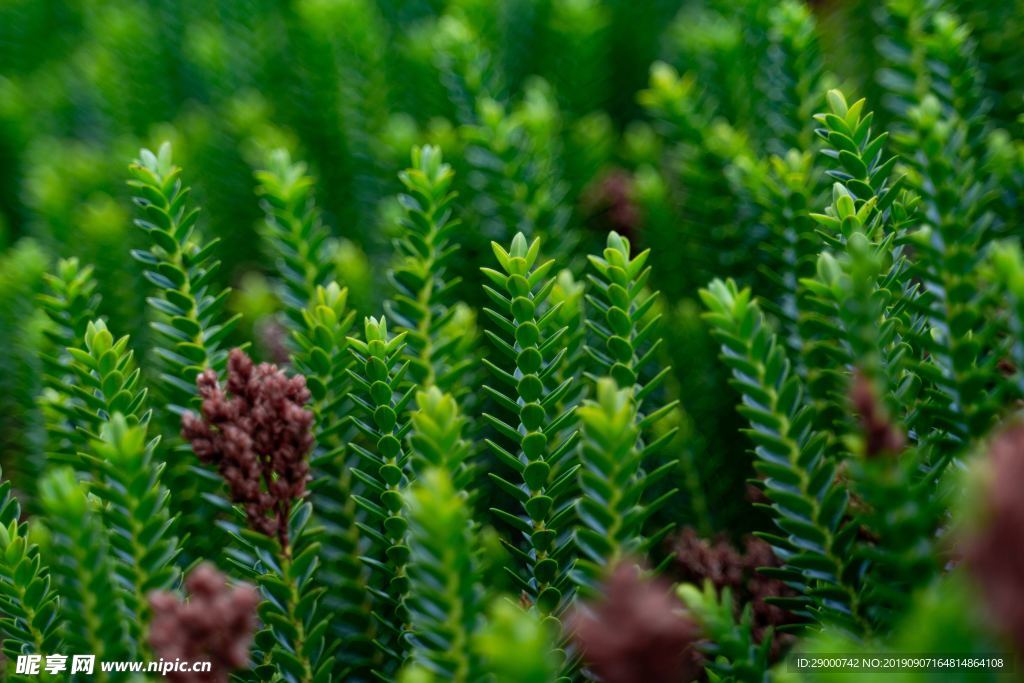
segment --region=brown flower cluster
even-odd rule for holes
[[[182,432],[201,461],[216,466],[228,485],[232,501],[242,506],[253,529],[278,539],[286,552],[288,547],[287,521],[293,503],[304,495],[309,473],[308,455],[314,444],[312,433],[313,414],[303,407],[311,397],[301,374],[290,378],[274,365],[264,363],[257,366],[243,351],[235,349],[229,355],[226,392],[212,370],[206,370],[196,380],[202,400],[202,417],[187,412],[182,419]]]
[[[796,623],[797,619],[792,613],[768,602],[768,598],[792,596],[796,594],[780,580],[768,577],[757,571],[759,567],[778,567],[780,562],[767,542],[752,536],[744,538],[742,553],[722,537],[713,541],[701,538],[693,528],[686,528],[672,540],[675,561],[673,576],[680,581],[700,586],[708,579],[718,589],[729,588],[739,609],[746,604],[752,604],[753,620],[753,633],[757,642],[761,642],[766,629]],[[772,658],[777,658],[792,641],[792,635],[775,633],[772,645]]]
[[[692,680],[703,673],[702,659],[696,647],[701,637],[699,628],[687,615],[683,606],[674,596],[667,582],[643,579],[637,565],[627,562],[619,565],[605,584],[602,600],[576,609],[570,617],[567,625],[589,668],[605,683],[678,683]]]
[[[865,454],[869,459],[885,454],[899,454],[905,448],[905,438],[899,428],[892,423],[884,407],[877,398],[873,385],[869,378],[859,371],[854,374],[850,397],[853,408],[859,417],[865,442]]]
[[[613,230],[627,237],[635,237],[641,222],[640,210],[633,198],[633,183],[632,176],[623,170],[616,169],[596,180],[586,191],[583,198],[584,210],[589,216],[592,223],[609,231]]]
[[[173,593],[155,592],[150,595],[150,603],[153,613],[149,641],[155,655],[167,661],[211,662],[211,672],[166,672],[166,679],[171,683],[227,683],[231,671],[248,667],[250,645],[257,623],[258,592],[251,586],[242,584],[232,588],[228,587],[224,576],[209,564],[202,564],[192,571],[185,584],[191,599],[182,603]]]
[[[984,596],[989,609],[1004,632],[1011,638],[1019,653],[1024,653],[1024,497],[1021,493],[1024,488],[1024,422],[1019,422],[1008,427],[994,438],[989,452],[991,479],[985,500],[987,508],[985,527],[966,545],[965,560]]]

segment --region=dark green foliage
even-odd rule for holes
[[[748,269],[759,235],[754,225],[747,225],[749,217],[738,205],[746,201],[744,189],[730,185],[727,170],[737,159],[751,154],[749,138],[723,120],[713,120],[693,74],[681,74],[666,63],[655,63],[651,68],[650,87],[639,94],[640,101],[655,119],[666,148],[659,161],[672,215],[677,223],[676,234],[685,236],[681,252],[671,262],[685,266],[681,271],[666,263],[660,270],[670,273],[664,289],[669,293],[690,292],[717,273],[740,274]]]
[[[657,356],[662,340],[656,335],[661,315],[652,309],[658,294],[645,289],[652,270],[647,264],[649,250],[632,257],[630,243],[613,231],[601,256],[590,256],[590,262],[597,274],[590,279],[594,293],[587,299],[594,310],[586,323],[597,339],[597,343],[587,348],[597,375],[612,377],[621,389],[635,389],[635,397],[642,414],[663,413],[675,406],[674,402],[657,410],[641,407],[671,371],[670,367],[661,368],[653,377],[644,377],[648,367]]]
[[[197,242],[195,232],[198,210],[190,207],[188,187],[182,186],[181,169],[172,164],[170,145],[165,143],[156,155],[145,148],[130,169],[133,178],[129,183],[136,193],[135,201],[142,215],[135,223],[151,238],[149,248],[131,253],[145,268],[146,277],[158,294],[148,300],[159,318],[152,324],[162,340],[158,356],[162,370],[160,378],[171,412],[180,413],[194,403],[196,376],[206,367],[221,368],[227,353],[220,348],[222,340],[229,334],[235,318],[221,318],[224,303],[229,291],[216,289],[212,280],[220,264],[212,257],[218,241]]]
[[[317,287],[328,283],[332,278],[333,270],[327,230],[322,224],[313,196],[313,180],[306,172],[306,164],[292,162],[286,150],[275,150],[270,156],[268,168],[255,174],[259,183],[258,193],[263,199],[263,207],[266,215],[265,236],[270,252],[275,257],[275,266],[281,280],[279,293],[285,314],[292,326],[302,326],[303,313],[312,302]]]
[[[765,534],[785,566],[772,573],[804,593],[791,607],[820,622],[834,624],[856,631],[863,627],[856,585],[857,568],[851,564],[850,549],[856,527],[844,521],[848,499],[847,492],[835,482],[835,468],[825,454],[826,436],[813,431],[814,410],[805,403],[801,383],[791,372],[789,362],[777,338],[766,325],[765,318],[748,290],[738,290],[734,282],[715,281],[700,293],[709,310],[707,315],[723,348],[723,359],[732,369],[735,384],[744,397],[739,409],[751,423],[749,433],[758,459],[754,467],[763,478],[764,491],[772,505],[774,519],[780,534]]]
[[[238,546],[232,559],[240,572],[259,587],[263,600],[258,614],[264,630],[257,634],[253,673],[261,680],[280,680],[289,683],[327,683],[332,681],[335,643],[328,636],[328,618],[320,604],[325,589],[317,582],[321,530],[312,520],[312,507],[307,503],[301,503],[291,511],[288,526],[289,548],[283,552],[275,539],[245,528],[233,534]]]
[[[824,98],[821,52],[813,14],[804,2],[784,1],[768,11],[767,42],[761,77],[756,80],[757,87],[763,92],[765,124],[765,145],[771,153],[785,155],[790,149],[805,150],[813,144],[810,117],[819,111]]]
[[[567,573],[572,567],[571,538],[566,527],[572,520],[576,469],[572,455],[577,433],[571,430],[575,420],[572,408],[557,415],[558,400],[569,388],[570,379],[556,386],[556,372],[566,353],[560,341],[567,330],[554,327],[557,308],[545,305],[555,283],[549,277],[554,261],[539,262],[540,239],[530,242],[519,232],[508,251],[496,243],[492,245],[500,270],[482,269],[491,284],[484,287],[495,307],[483,309],[493,326],[485,333],[501,356],[498,362],[483,360],[496,379],[496,387],[486,386],[485,391],[507,417],[485,415],[488,424],[496,430],[500,438],[486,441],[502,465],[511,475],[491,473],[492,480],[515,502],[512,509],[492,508],[493,513],[523,539],[507,543],[516,561],[510,571],[530,599],[543,613],[560,613],[568,590]]]
[[[352,675],[359,675],[371,657],[373,628],[367,591],[367,569],[360,560],[362,532],[356,522],[358,516],[356,499],[352,497],[357,481],[349,466],[354,454],[345,447],[353,429],[346,416],[350,411],[350,380],[348,372],[354,360],[348,349],[348,336],[356,314],[347,307],[348,291],[332,281],[327,287],[318,286],[313,299],[303,314],[303,326],[293,333],[296,349],[292,356],[296,370],[304,375],[313,400],[317,445],[312,456],[313,480],[309,483],[316,518],[323,527],[321,581],[328,589],[323,598],[324,608],[339,617],[330,621],[332,634],[347,644],[338,654],[338,667],[352,667]]]
[[[51,470],[40,483],[40,499],[46,512],[52,536],[46,553],[52,567],[55,586],[62,598],[61,609],[64,614],[77,616],[63,623],[62,640],[72,652],[95,653],[97,659],[119,659],[130,655],[132,647],[127,638],[123,609],[121,586],[114,568],[112,549],[101,519],[101,512],[89,498],[70,467]]]
[[[173,517],[170,512],[171,492],[160,482],[164,467],[154,459],[155,440],[147,441],[145,426],[136,424],[133,419],[114,412],[103,426],[98,437],[91,442],[88,454],[82,454],[98,474],[98,480],[91,490],[104,504],[102,515],[108,530],[115,571],[120,583],[121,598],[126,611],[124,619],[129,626],[129,634],[139,652],[145,652],[150,614],[148,596],[151,591],[168,590],[176,586],[179,580],[180,571],[176,563],[180,550]]]
[[[449,99],[459,121],[463,123],[476,123],[481,116],[480,105],[482,101],[504,99],[504,85],[500,70],[496,67],[490,50],[479,38],[474,27],[457,13],[441,17],[433,37],[433,46],[436,50],[434,58],[439,70],[441,80],[449,92]]]
[[[865,433],[864,420],[877,423],[894,415],[914,419],[916,413],[911,408],[920,382],[908,368],[912,347],[901,337],[905,328],[894,289],[891,264],[886,264],[886,249],[872,248],[856,215],[850,214],[852,203],[847,201],[845,209],[832,208],[852,230],[844,253],[836,261],[827,251],[820,256],[818,278],[803,281],[819,311],[831,306],[836,328],[842,330],[844,345],[831,348],[837,369],[834,379],[844,393],[851,393],[861,425],[848,420],[834,428],[846,434],[843,445],[855,456],[846,462],[852,494],[857,501],[857,521],[874,542],[862,545],[856,552],[869,568],[864,574],[862,596],[864,611],[872,623],[886,625],[906,606],[914,588],[926,584],[935,574],[939,562],[934,541],[944,500],[936,494],[936,477],[928,467],[935,459],[928,445],[890,452],[895,444],[879,446],[879,436]],[[892,443],[903,439],[899,426],[890,424],[886,430]],[[846,370],[856,365],[852,381]]]
[[[759,89],[763,77],[758,68],[767,57],[769,4],[754,2],[727,3],[712,0],[701,4],[681,7],[665,34],[660,57],[675,69],[701,77],[701,88],[707,90],[707,98],[733,125],[746,127],[751,121],[758,101],[754,95]]]
[[[46,267],[46,256],[34,241],[22,240],[0,257],[0,332],[6,353],[0,355],[0,455],[7,474],[17,486],[31,496],[45,464],[46,438],[43,415],[34,399],[43,388],[41,356],[46,345],[43,335],[45,316],[32,308],[31,302],[42,290],[42,277]]]
[[[821,240],[811,214],[817,207],[822,174],[813,154],[792,149],[783,156],[771,156],[765,164],[741,168],[742,180],[750,187],[754,200],[763,211],[762,217],[772,237],[762,244],[768,258],[759,273],[776,296],[764,302],[767,311],[780,320],[787,352],[794,361],[796,371],[805,377],[808,370],[804,363],[803,333],[800,327],[807,303],[802,300],[799,284],[800,280],[813,275]]]
[[[817,117],[828,127],[820,133],[834,146],[826,151],[840,162],[842,171],[830,171],[854,196],[857,219],[821,219],[832,241],[842,243],[852,231],[861,230],[882,254],[891,253],[896,260],[885,275],[890,297],[901,290],[906,311],[894,317],[903,317],[903,333],[920,358],[909,361],[925,385],[927,403],[908,419],[911,425],[927,439],[959,443],[986,431],[1001,399],[986,386],[1000,355],[988,352],[995,345],[1000,326],[983,318],[989,306],[973,284],[982,255],[988,220],[984,213],[984,190],[973,181],[973,166],[969,157],[957,162],[957,154],[963,154],[965,132],[955,117],[939,125],[937,101],[929,98],[906,114],[916,130],[899,137],[916,136],[913,156],[918,167],[907,177],[920,193],[922,227],[909,235],[904,229],[915,217],[914,204],[896,194],[905,177],[890,181],[896,158],[883,161],[884,134],[871,139],[871,114],[863,114],[860,102],[848,107],[843,96],[830,92],[832,113]],[[904,265],[900,249],[887,242],[907,242],[915,255]],[[928,326],[923,330],[913,316],[921,316]],[[918,294],[916,281],[923,283]]]
[[[826,251],[819,256],[815,276],[800,281],[803,291],[805,317],[802,327],[807,341],[803,345],[808,365],[817,369],[808,372],[812,387],[827,412],[819,422],[822,428],[829,430],[841,429],[842,416],[838,415],[834,405],[848,391],[848,372],[855,366],[882,382],[884,402],[900,414],[910,413],[918,383],[903,373],[911,349],[904,338],[908,328],[906,311],[898,308],[896,293],[902,285],[902,263],[893,261],[890,251],[893,240],[890,236],[873,245],[867,234],[865,222],[873,205],[868,203],[855,212],[852,197],[836,184],[833,205],[829,207],[827,216],[815,215],[821,222],[832,225],[841,221],[844,246],[838,258]],[[906,295],[908,300],[916,295],[916,288],[910,288]]]
[[[345,0],[70,3],[18,0],[0,7],[0,464],[11,481],[0,484],[0,632],[8,681],[17,655],[91,651],[106,658],[150,657],[148,591],[175,592],[193,564],[207,559],[260,588],[262,626],[238,683],[356,681],[540,683],[591,680],[597,667],[561,626],[599,592],[606,573],[627,556],[656,574],[694,573],[678,591],[701,634],[708,681],[814,680],[787,665],[788,651],[828,653],[995,652],[1022,645],[991,599],[998,580],[979,571],[972,542],[984,537],[1012,558],[1019,526],[972,487],[992,485],[986,453],[998,423],[1016,418],[1024,392],[1024,264],[1020,247],[1024,170],[1021,2],[730,0]],[[200,408],[195,378],[207,368],[222,377],[227,351],[238,346],[306,378],[314,421],[305,494],[290,507],[292,546],[239,529],[218,475],[178,438],[183,412]],[[744,553],[740,579],[722,548],[740,547],[751,532],[770,541],[777,558]],[[167,145],[141,152],[125,187],[124,162],[134,150],[167,139],[196,192],[189,191]],[[696,527],[709,546],[673,540],[678,527]],[[1020,482],[1000,471],[1011,511]]]
[[[465,342],[464,332],[453,320],[457,310],[451,304],[453,290],[459,285],[459,278],[448,275],[448,264],[457,248],[451,237],[460,224],[454,216],[454,194],[450,191],[453,175],[451,167],[443,162],[440,149],[427,146],[413,149],[411,167],[399,175],[406,192],[398,198],[404,210],[402,237],[396,243],[396,261],[389,275],[396,292],[387,305],[388,316],[398,330],[405,332],[409,355],[414,357],[410,367],[411,379],[426,387],[435,385],[448,392],[459,387],[460,377],[471,364],[471,357]]]
[[[689,584],[683,584],[678,589],[679,596],[709,639],[703,649],[709,660],[707,667],[711,680],[726,682],[734,681],[755,682],[769,681],[769,667],[771,635],[767,634],[759,644],[754,642],[752,634],[752,605],[744,606],[738,617],[731,592],[727,587],[719,594],[709,580],[702,589]]]
[[[53,324],[46,332],[46,336],[53,349],[54,355],[46,359],[47,371],[50,378],[47,382],[56,389],[66,377],[69,360],[67,349],[75,345],[85,334],[87,324],[95,319],[99,298],[94,270],[91,266],[83,266],[76,257],[57,262],[55,274],[46,274],[47,291],[39,297],[39,302],[46,311]]]
[[[323,598],[324,608],[344,617],[331,620],[331,636],[348,643],[338,656],[338,670],[352,676],[364,676],[372,654],[373,625],[370,614],[366,570],[360,560],[362,535],[356,523],[357,507],[353,494],[355,481],[349,467],[352,454],[345,447],[353,429],[345,416],[351,412],[349,367],[353,364],[347,338],[357,314],[348,305],[348,290],[331,279],[335,274],[334,249],[313,197],[313,180],[302,163],[293,163],[284,149],[271,154],[269,168],[256,174],[266,216],[264,235],[279,278],[278,294],[281,301],[292,350],[291,359],[297,371],[304,375],[313,400],[312,408],[316,418],[317,447],[312,456],[313,480],[310,485],[317,522],[324,527],[320,580],[327,589]]]
[[[30,654],[58,651],[61,646],[61,624],[58,612],[58,596],[52,584],[50,570],[43,562],[38,546],[30,540],[28,524],[21,520],[21,509],[11,490],[11,483],[5,479],[0,484],[0,605],[3,615],[0,619],[0,634],[3,638],[3,654],[12,660],[19,654]]]
[[[125,336],[115,340],[103,320],[90,321],[81,338],[84,343],[82,347],[68,346],[70,381],[66,390],[73,401],[71,407],[78,433],[71,441],[71,450],[64,452],[62,456],[74,458],[88,440],[98,438],[101,425],[111,420],[119,412],[131,425],[148,423],[150,414],[145,405],[147,391],[141,382],[141,371],[135,364],[133,351],[129,347],[129,338]]]
[[[850,107],[839,91],[828,92],[831,113],[815,115],[817,120],[826,126],[817,133],[827,142],[822,154],[834,161],[826,173],[834,179],[831,203],[823,213],[810,212],[825,250],[817,259],[814,277],[801,278],[803,309],[799,335],[809,390],[818,404],[820,427],[832,431],[843,418],[835,405],[848,389],[847,375],[854,364],[871,374],[883,373],[886,403],[903,414],[913,412],[917,382],[904,383],[902,373],[908,343],[921,325],[910,305],[918,298],[918,286],[909,278],[900,243],[917,205],[915,198],[899,192],[904,177],[892,178],[897,159],[886,155],[886,132],[872,137],[873,113],[863,113],[863,99]]]
[[[921,452],[905,451],[896,457],[860,458],[850,463],[850,474],[854,492],[862,506],[858,519],[864,530],[875,539],[875,543],[859,548],[859,556],[869,563],[870,571],[865,573],[862,597],[865,613],[873,623],[888,627],[905,612],[917,589],[928,585],[940,570],[940,559],[934,540],[939,529],[946,499],[936,492],[936,480],[932,477],[921,477],[921,471],[925,465]]]
[[[571,234],[564,229],[569,220],[569,211],[560,201],[566,189],[559,179],[557,149],[558,141],[551,128],[556,122],[549,91],[539,82],[527,95],[535,100],[512,105],[489,99],[478,102],[479,123],[467,131],[467,155],[474,168],[467,179],[477,199],[472,205],[475,212],[475,225],[482,235],[505,242],[514,231],[544,238],[559,254],[568,251]]]
[[[841,91],[833,90],[828,93],[829,112],[816,114],[814,119],[824,126],[816,132],[827,143],[822,153],[834,161],[834,166],[827,171],[828,175],[842,183],[859,204],[867,203],[875,196],[872,215],[884,216],[896,197],[902,180],[892,174],[897,161],[896,157],[887,155],[885,147],[888,136],[886,132],[872,136],[873,113],[864,111],[865,101],[860,100],[849,106]],[[872,232],[881,229],[877,218],[870,228]],[[829,236],[834,236],[836,231],[829,231]]]
[[[924,223],[912,246],[929,253],[913,271],[924,282],[922,303],[936,340],[924,339],[921,344],[935,360],[935,390],[945,404],[963,407],[966,414],[960,421],[939,406],[935,420],[957,442],[985,431],[998,409],[999,396],[978,393],[1000,353],[988,353],[1001,332],[985,312],[995,304],[972,290],[971,280],[987,244],[1001,229],[993,210],[1002,213],[1006,208],[993,201],[992,182],[983,168],[991,127],[985,116],[992,103],[985,94],[970,27],[958,20],[953,7],[940,3],[890,4],[887,17],[908,27],[903,50],[891,55],[891,68],[915,83],[913,97],[896,111],[896,142],[910,165],[909,183],[921,196]]]
[[[385,124],[389,103],[394,97],[389,79],[387,55],[392,28],[385,23],[377,4],[368,0],[350,0],[336,3],[304,3],[298,7],[289,29],[306,62],[303,77],[309,79],[314,87],[295,87],[295,114],[307,125],[316,126],[305,130],[312,136],[329,136],[322,147],[310,146],[311,151],[319,161],[329,188],[341,182],[352,190],[329,200],[331,210],[342,224],[360,225],[372,222],[375,203],[385,191],[380,160],[381,134]],[[323,108],[320,98],[329,92],[334,108]],[[338,26],[359,26],[358,31],[337,31]]]
[[[551,3],[548,25],[550,49],[553,54],[552,83],[555,92],[567,111],[577,115],[587,114],[597,109],[608,96],[609,83],[608,72],[610,65],[610,42],[612,9],[603,3],[571,0],[557,0]]]
[[[911,267],[911,273],[923,282],[921,302],[932,333],[920,343],[934,366],[934,414],[940,428],[958,443],[987,432],[1002,402],[1000,387],[989,386],[1001,354],[992,352],[1002,331],[991,313],[998,304],[975,284],[989,238],[992,216],[986,211],[985,188],[977,179],[978,171],[967,146],[967,130],[956,116],[943,117],[937,101],[930,96],[907,113],[913,129],[907,136],[915,151],[912,158],[915,172],[910,177],[921,197],[924,220],[911,245],[921,255]]]
[[[1020,2],[966,2],[962,0],[951,4],[962,20],[964,26],[970,26],[977,49],[976,61],[984,76],[984,85],[991,100],[993,110],[991,114],[992,119],[998,126],[1017,126],[1015,132],[1019,134],[1018,112],[1007,108],[1009,103],[1022,101],[1022,90],[1012,75],[1020,66],[1020,55],[1008,47],[1021,38],[1023,30],[1019,21]]]
[[[685,300],[666,311],[667,322],[664,326],[665,349],[673,349],[674,357],[686,359],[684,363],[674,365],[674,376],[668,384],[673,394],[680,396],[682,418],[677,425],[680,432],[678,456],[681,470],[679,474],[666,480],[680,487],[687,516],[701,532],[711,537],[717,531],[757,528],[760,522],[751,512],[747,481],[753,474],[750,455],[744,450],[733,448],[733,439],[745,423],[735,410],[736,393],[728,384],[729,371],[718,360],[719,346],[710,333],[701,315],[703,309],[697,301]],[[673,449],[665,448],[665,457],[673,454]]]
[[[915,0],[911,2],[886,2],[877,14],[886,31],[879,39],[879,51],[883,60],[877,73],[878,81],[887,89],[882,101],[895,121],[905,120],[911,108],[930,92],[941,101],[945,113],[957,115],[974,126],[981,126],[990,104],[984,94],[984,75],[979,68],[975,54],[975,42],[968,27],[957,18],[952,4],[933,0]]]
[[[59,261],[56,274],[46,276],[47,290],[38,298],[51,323],[51,327],[44,332],[51,347],[44,359],[46,376],[44,381],[49,391],[46,404],[47,418],[48,450],[52,457],[75,454],[76,443],[81,444],[77,423],[80,418],[91,419],[93,414],[88,408],[84,416],[75,416],[77,402],[70,397],[78,382],[70,368],[72,358],[69,351],[85,334],[87,325],[95,318],[99,297],[92,266],[82,267],[76,258]]]
[[[478,658],[472,647],[472,639],[481,619],[482,588],[475,560],[469,506],[456,488],[447,467],[433,467],[423,472],[407,494],[410,555],[408,570],[411,596],[407,602],[411,635],[411,662],[449,681],[462,682],[479,680],[481,673]]]
[[[993,238],[990,198],[977,180],[979,169],[969,150],[970,135],[951,104],[947,109],[931,94],[900,113],[906,123],[895,142],[911,156],[904,176],[896,158],[885,155],[886,134],[872,136],[873,115],[865,112],[863,100],[850,106],[838,91],[828,93],[830,113],[816,115],[836,182],[825,213],[801,212],[819,225],[799,253],[795,240],[783,254],[776,304],[789,350],[800,361],[795,376],[776,335],[747,290],[716,280],[703,295],[725,359],[743,396],[738,411],[750,421],[760,479],[776,524],[783,534],[766,533],[784,567],[765,571],[801,593],[801,597],[776,601],[827,627],[862,634],[887,634],[911,607],[914,594],[932,584],[943,563],[937,542],[949,504],[948,481],[939,477],[951,458],[969,458],[972,442],[988,432],[1007,395],[1017,390],[1000,369],[1007,356],[1006,329],[1014,329],[1014,316],[1002,314],[985,268],[987,243]],[[995,274],[1005,284],[1014,282],[1013,250],[999,248]],[[814,275],[802,275],[814,253],[819,252]],[[746,181],[764,178],[756,167],[746,167]],[[722,661],[726,668],[747,657],[739,653]],[[715,646],[736,640],[724,631]],[[842,408],[853,395],[853,416]],[[811,390],[813,405],[807,402],[805,386]]]
[[[441,73],[456,109],[456,120],[464,126],[462,133],[466,146],[465,160],[469,166],[465,179],[469,189],[467,246],[475,252],[486,250],[487,240],[507,241],[518,231],[532,237],[542,237],[552,253],[565,254],[572,248],[574,235],[567,228],[572,209],[561,201],[569,189],[563,179],[560,131],[560,114],[552,92],[546,82],[535,80],[524,85],[522,100],[511,100],[502,90],[502,79],[489,50],[474,44],[474,28],[457,17],[447,16],[440,22],[437,43]]]

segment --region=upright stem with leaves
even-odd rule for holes
[[[825,453],[826,435],[813,431],[813,410],[805,404],[801,383],[792,373],[779,341],[769,328],[749,290],[739,290],[734,282],[715,280],[700,294],[708,309],[707,318],[722,346],[722,359],[731,368],[736,385],[744,397],[739,409],[751,424],[750,434],[757,456],[756,469],[763,477],[763,489],[771,503],[773,517],[780,534],[764,534],[784,565],[771,573],[801,592],[799,597],[785,602],[787,606],[812,620],[860,632],[865,626],[859,603],[858,568],[850,562],[856,526],[845,521],[849,495],[835,480],[835,466]]]
[[[411,379],[425,387],[436,385],[446,392],[460,388],[460,377],[471,364],[471,355],[465,345],[465,330],[451,328],[457,308],[451,306],[452,293],[461,280],[448,272],[448,262],[457,248],[452,242],[453,231],[461,224],[453,216],[455,194],[450,190],[454,175],[452,168],[443,161],[440,149],[430,146],[413,148],[412,166],[398,175],[406,191],[398,197],[403,208],[402,235],[396,242],[396,261],[388,276],[395,289],[395,296],[386,303],[387,315],[398,331],[406,332],[407,351],[412,358],[410,369]]]
[[[161,422],[171,434],[177,431],[181,414],[198,403],[194,379],[206,368],[223,369],[227,353],[220,345],[233,329],[238,317],[224,314],[224,304],[231,290],[217,288],[215,277],[219,264],[214,255],[219,240],[200,241],[195,228],[199,210],[189,206],[190,189],[183,185],[180,168],[173,164],[170,144],[164,143],[156,154],[144,148],[130,168],[135,201],[141,215],[135,222],[150,238],[147,248],[132,251],[133,257],[143,265],[145,277],[155,289],[155,295],[147,300],[154,314],[152,326],[156,333],[156,350],[160,395],[166,408],[161,414]],[[214,476],[193,464],[194,459],[189,449],[180,444],[166,447],[163,454],[168,460],[167,483],[176,493],[172,502],[182,521],[189,557],[212,555],[220,545],[207,520],[218,513],[210,507],[216,485]]]
[[[528,243],[523,233],[516,234],[508,251],[496,243],[491,244],[501,270],[481,269],[491,284],[484,287],[494,306],[483,310],[494,326],[485,332],[504,360],[498,362],[484,361],[498,383],[484,388],[507,418],[489,414],[483,416],[500,438],[486,441],[499,461],[513,476],[491,473],[491,478],[513,503],[513,508],[491,508],[499,520],[521,535],[522,540],[507,542],[515,560],[509,570],[519,586],[542,613],[558,615],[564,608],[571,593],[567,575],[573,564],[572,545],[568,531],[574,511],[575,473],[579,469],[572,456],[577,434],[573,428],[575,417],[572,407],[557,415],[552,412],[573,381],[568,379],[556,386],[553,381],[566,353],[560,344],[566,328],[553,329],[557,308],[544,306],[555,283],[548,276],[554,265],[553,261],[539,262],[540,239]]]
[[[2,648],[5,657],[14,661],[21,654],[34,654],[63,651],[62,633],[63,629],[59,608],[59,597],[48,566],[44,563],[38,545],[30,539],[28,523],[22,520],[21,507],[12,493],[12,484],[3,478],[0,482],[0,635],[3,639]],[[34,680],[26,675],[23,680]],[[11,680],[20,680],[12,675]]]
[[[404,355],[406,333],[390,336],[385,319],[367,318],[364,326],[365,340],[349,337],[350,348],[357,366],[348,372],[354,384],[353,400],[363,414],[353,419],[357,427],[370,442],[366,447],[353,442],[351,446],[360,457],[360,462],[351,472],[366,488],[366,495],[355,496],[356,502],[366,514],[366,522],[359,525],[369,540],[362,560],[371,571],[370,591],[373,596],[373,613],[379,629],[375,642],[382,658],[374,672],[380,677],[391,677],[406,658],[407,613],[404,603],[409,587],[406,566],[409,556],[407,541],[408,522],[405,515],[402,492],[411,479],[405,440],[410,427],[408,411],[415,387],[406,381],[409,362]]]

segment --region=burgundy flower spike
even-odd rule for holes
[[[153,613],[149,639],[155,655],[169,662],[211,662],[210,672],[184,672],[168,671],[165,675],[169,683],[227,683],[231,671],[245,668],[249,662],[249,648],[257,623],[258,592],[246,583],[230,589],[226,584],[225,577],[210,564],[203,564],[193,570],[186,581],[186,588],[190,595],[188,602],[181,602],[175,594],[167,592],[155,592],[150,595],[150,603]]]
[[[275,366],[265,363],[256,366],[244,352],[235,348],[229,355],[226,392],[221,386],[214,372],[208,369],[197,377],[197,385],[202,399],[202,417],[189,413],[183,415],[182,432],[201,461],[216,466],[228,485],[232,501],[244,507],[250,526],[255,530],[278,539],[284,552],[288,549],[288,516],[293,504],[304,495],[309,474],[308,455],[315,443],[312,434],[313,414],[304,408],[310,397],[304,377],[297,375],[290,378]]]
[[[683,605],[675,598],[668,582],[641,578],[639,567],[632,562],[622,562],[614,571],[605,585],[603,598],[591,605],[578,608],[570,617],[568,626],[588,666],[606,683],[679,683],[697,678],[703,670],[702,659],[695,646],[701,638],[699,627],[686,615]]]

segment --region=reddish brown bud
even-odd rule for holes
[[[738,609],[747,604],[752,604],[754,638],[759,643],[768,629],[798,622],[797,616],[768,602],[776,597],[790,597],[796,594],[780,580],[768,577],[757,570],[762,567],[777,567],[781,564],[768,543],[753,536],[745,537],[742,553],[724,538],[711,541],[701,538],[693,528],[686,528],[672,541],[675,558],[674,575],[679,581],[701,586],[708,579],[720,591],[727,588],[731,591]],[[773,659],[777,658],[791,641],[791,636],[775,632],[772,647]]]
[[[995,620],[1011,639],[1020,653],[1024,653],[1024,496],[1020,495],[1024,487],[1024,423],[1018,422],[1000,432],[990,444],[989,457],[992,474],[985,501],[987,515],[984,527],[966,546],[965,559]]]
[[[288,548],[287,521],[292,505],[304,495],[309,473],[307,457],[313,446],[312,426],[313,414],[302,407],[311,397],[301,374],[290,378],[275,366],[264,363],[257,366],[238,348],[229,355],[227,393],[221,387],[214,372],[208,369],[198,376],[196,384],[202,399],[202,417],[187,412],[182,418],[182,432],[201,461],[216,466],[228,485],[232,501],[244,508],[252,529],[279,539],[283,550]]]
[[[149,597],[153,618],[150,628],[149,641],[155,655],[168,661],[199,662],[211,662],[211,672],[167,672],[166,677],[170,683],[227,683],[230,672],[248,667],[250,642],[257,625],[258,592],[250,585],[241,584],[232,588],[228,587],[224,576],[209,564],[203,564],[192,571],[185,583],[190,599],[186,602],[181,602],[175,594],[166,592],[153,592]]]
[[[699,586],[709,579],[718,588],[729,587],[735,590],[741,586],[744,578],[744,565],[742,556],[724,539],[713,541],[702,539],[693,528],[687,527],[673,540],[673,547],[676,563],[676,573],[681,581]]]
[[[898,454],[905,448],[905,439],[899,428],[892,424],[885,408],[878,399],[872,381],[859,371],[855,371],[853,378],[853,383],[850,395],[853,408],[859,417],[865,441],[865,454],[869,459],[885,454]]]
[[[699,627],[688,617],[683,606],[673,594],[667,582],[642,578],[638,567],[632,563],[622,563],[615,570],[604,586],[602,600],[577,608],[566,623],[587,664],[604,683],[678,683],[692,680],[700,675],[703,669],[696,645],[700,639]]]
[[[633,197],[633,180],[631,175],[623,170],[617,169],[609,172],[593,182],[583,193],[583,209],[590,217],[590,222],[610,231],[614,231],[629,238],[635,237],[641,222],[640,210]]]

